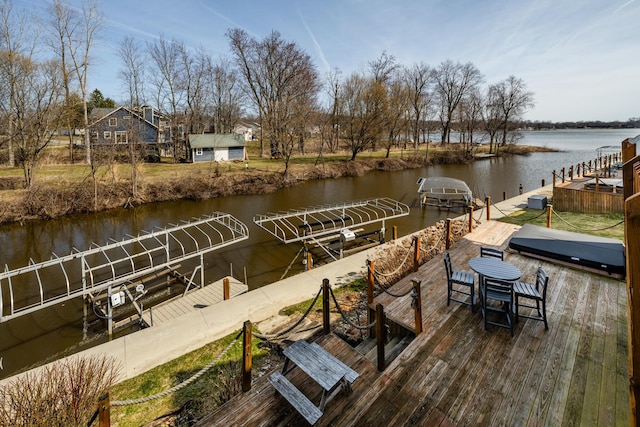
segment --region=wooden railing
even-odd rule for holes
[[[637,236],[640,236],[640,156],[636,155],[635,144],[626,139],[623,143],[623,173],[625,204],[625,240],[627,271],[626,276],[628,295],[629,340],[628,344],[629,360],[630,397],[631,425],[636,427],[640,414],[640,408],[637,404],[640,400],[640,240]]]

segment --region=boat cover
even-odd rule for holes
[[[513,234],[509,243],[509,248],[531,256],[546,259],[555,260],[611,275],[617,278],[624,278],[626,273],[625,260],[625,249],[623,243],[619,240],[594,236],[578,233],[547,228],[529,224],[525,224],[520,230]]]

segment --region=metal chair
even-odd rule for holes
[[[500,249],[482,246],[480,249],[480,256],[483,257],[490,257],[499,259],[504,262],[504,252]]]
[[[444,259],[445,266],[447,277],[447,285],[448,289],[447,294],[447,304],[448,306],[451,300],[467,305],[471,305],[472,312],[475,312],[475,306],[476,300],[474,288],[475,288],[475,279],[473,273],[453,269],[452,266],[449,252],[445,252]],[[455,298],[453,294],[460,294],[469,296],[471,300]]]
[[[510,334],[513,338],[514,332],[514,322],[512,308],[514,303],[513,282],[505,281],[484,277],[484,283],[480,290],[481,305],[481,309],[484,321],[484,329],[487,330],[487,325],[493,325],[510,329]],[[506,323],[502,323],[495,320],[489,320],[489,312],[499,313],[505,315]],[[496,301],[502,304],[497,306],[493,304],[490,304],[490,300]]]
[[[549,330],[548,325],[546,311],[546,296],[548,281],[548,276],[541,267],[539,267],[536,274],[536,280],[535,285],[517,281],[513,285],[515,301],[515,310],[516,320],[518,320],[519,316],[536,320],[544,321],[545,329]],[[519,307],[524,307],[534,309],[537,311],[537,315],[525,315],[519,314]],[[521,304],[518,300],[523,298],[535,301],[535,305],[530,304]]]

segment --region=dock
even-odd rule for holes
[[[229,280],[230,289],[229,294],[231,298],[248,292],[248,286],[233,277],[228,277],[212,283],[202,288],[196,288],[191,290],[184,296],[179,296],[153,307],[151,310],[144,311],[143,320],[148,326],[157,326],[169,323],[177,318],[185,315],[219,303],[224,300],[223,289],[223,283],[225,279]]]
[[[340,393],[327,405],[316,425],[364,426],[368,425],[427,426],[500,425],[582,425],[597,426],[630,425],[627,334],[627,292],[625,282],[507,251],[508,239],[519,226],[491,220],[485,222],[454,245],[449,251],[455,268],[469,271],[468,260],[478,256],[481,244],[506,249],[506,260],[524,272],[521,280],[532,282],[537,267],[542,266],[550,278],[547,302],[549,330],[545,330],[543,322],[520,318],[512,338],[506,328],[489,327],[485,332],[480,312],[454,302],[447,306],[446,277],[442,256],[438,255],[395,284],[391,289],[399,295],[411,285],[412,278],[421,281],[423,330],[383,372],[348,344],[332,333],[320,337],[316,342],[359,374],[350,394]],[[281,426],[306,424],[304,418],[284,399],[276,394],[264,376],[254,377],[251,391],[238,395],[199,422],[199,426],[258,425]],[[410,296],[387,301],[386,296],[378,299],[384,305],[387,318],[410,327],[414,321]],[[299,371],[291,380],[313,402],[320,398],[321,389]]]

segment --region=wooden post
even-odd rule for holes
[[[507,197],[506,194],[507,194],[506,191],[503,191],[503,201],[505,201]]]
[[[553,170],[553,187],[557,186],[556,185],[556,170]]]
[[[374,298],[374,288],[375,282],[374,272],[375,274],[374,265],[374,261],[367,260],[368,265],[367,286],[367,292],[368,324],[372,324],[375,319],[375,312],[372,306]],[[369,332],[370,336],[374,336],[375,332],[374,328],[370,328]]]
[[[544,177],[541,181],[541,187],[544,187],[546,183],[545,184],[545,180]]]
[[[569,180],[573,180],[574,171],[574,167],[572,164],[569,169]]]
[[[561,170],[562,176],[562,181],[560,182],[564,183],[565,181],[565,168],[564,166]]]
[[[473,219],[474,221],[473,214],[474,210],[473,206],[469,206],[469,224],[468,231],[470,234],[473,230]]]
[[[228,277],[225,277],[223,280],[223,298],[224,300],[228,300],[230,297],[230,281]]]
[[[422,333],[422,312],[421,289],[421,281],[416,279],[412,279],[415,298],[414,303],[415,303],[414,310],[415,328],[415,332],[416,336]]]
[[[596,182],[595,191],[596,193],[599,192],[599,180],[600,174],[598,171],[595,175]]]
[[[110,427],[110,401],[109,394],[105,393],[104,395],[100,396],[98,405],[98,423],[99,427]]]
[[[420,236],[415,236],[414,239],[414,258],[413,269],[416,273],[419,269],[420,251],[421,241],[419,237]]]
[[[329,286],[329,279],[325,278],[322,283],[322,292],[323,296],[322,300],[323,312],[323,334],[328,335],[330,332],[330,316],[329,295],[330,291]]]
[[[445,238],[445,247],[448,251],[451,245],[452,222],[450,218],[447,218],[445,222],[446,235]]]
[[[307,261],[306,265],[307,267],[307,271],[311,270],[313,267],[313,260],[312,255],[310,251],[307,251]]]
[[[546,224],[547,228],[550,228],[551,226],[551,221],[552,207],[551,205],[547,205],[547,213]]]
[[[392,240],[397,240],[398,236],[398,230],[397,226],[393,226],[392,229]]]
[[[251,380],[252,358],[252,323],[248,320],[244,322],[243,329],[243,348],[242,371],[242,391],[245,392],[251,390]]]
[[[377,367],[380,372],[384,371],[386,365],[384,348],[386,343],[386,332],[385,317],[382,304],[376,304],[376,322],[375,326],[377,347]]]
[[[579,164],[577,164],[577,170],[576,177],[579,178],[580,176],[580,169],[581,165]]]
[[[486,219],[488,222],[491,218],[490,213],[491,202],[491,198],[492,197],[488,196],[486,198]]]

